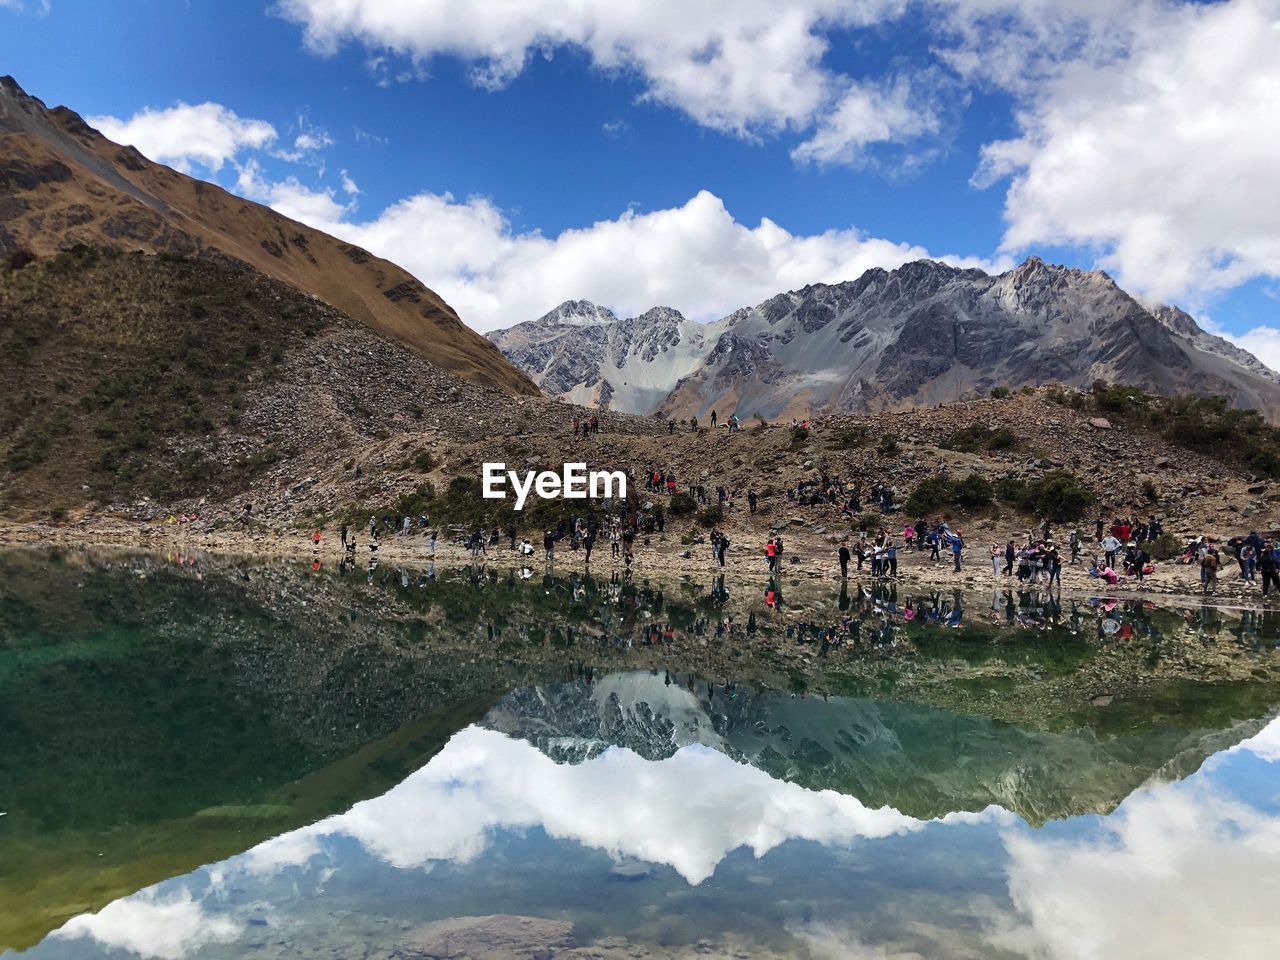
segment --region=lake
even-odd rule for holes
[[[1274,957],[1280,928],[1280,612],[996,591],[977,593],[777,581],[770,586],[552,573],[503,565],[454,569],[346,566],[210,556],[70,549],[0,553],[0,958],[552,958],[733,957],[961,958]]]

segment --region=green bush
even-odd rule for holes
[[[958,478],[951,478],[944,474],[934,474],[919,483],[908,498],[903,508],[910,515],[923,515],[931,513],[943,506],[959,506],[967,508],[977,508],[991,503],[994,498],[994,490],[991,483],[979,474],[971,474]]]
[[[898,439],[895,434],[885,434],[881,439],[877,448],[880,453],[886,455],[890,455],[895,453],[899,450]]]
[[[670,499],[668,509],[668,515],[675,516],[689,515],[696,512],[698,508],[697,502],[693,496],[687,493],[680,492],[673,495]]]
[[[723,509],[718,505],[710,506],[701,511],[697,517],[698,521],[702,526],[710,528],[718,525],[723,522],[724,516]]]
[[[1000,399],[1005,398],[1009,396],[1010,392],[1009,388],[1005,386],[996,386],[991,389],[989,394],[991,398]]]
[[[1066,522],[1078,519],[1096,500],[1095,494],[1073,474],[1064,470],[1057,470],[1030,481],[1011,477],[1001,479],[995,486],[995,494],[1000,500],[1017,507],[1025,512],[1057,522]]]

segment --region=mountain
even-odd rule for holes
[[[721,326],[694,323],[672,308],[655,307],[636,317],[619,319],[612,311],[583,300],[567,301],[539,319],[487,334],[508,360],[527,373],[545,393],[570,402],[634,413],[648,413],[660,405],[681,378],[692,374],[714,345]]]
[[[1135,385],[1158,393],[1224,394],[1239,406],[1257,408],[1273,419],[1280,415],[1280,376],[1244,351],[1202,330],[1189,315],[1173,307],[1146,308],[1104,273],[1054,266],[1032,256],[1017,268],[995,276],[922,259],[891,271],[876,268],[849,282],[813,285],[781,294],[693,331],[655,329],[644,350],[628,354],[627,377],[654,387],[629,396],[576,397],[643,414],[658,410],[673,416],[702,416],[710,410],[775,418],[808,413],[892,410],[948,402],[996,387],[1055,383],[1088,389],[1096,380]],[[596,365],[621,322],[604,319],[585,327],[543,320],[491,335],[511,361],[529,372],[546,392],[566,396],[592,379],[613,376],[609,367]],[[674,384],[664,400],[650,404],[658,384]]]
[[[720,686],[708,698],[706,682],[666,684],[664,675],[646,671],[604,675],[593,684],[565,683],[513,691],[497,702],[480,724],[528,742],[559,763],[580,763],[614,746],[629,749],[650,760],[663,760],[682,747],[698,743],[812,790],[828,789],[854,796],[871,808],[887,805],[915,817],[935,818],[957,811],[979,811],[994,803],[1034,823],[1087,813],[1107,813],[1146,781],[1182,779],[1194,772],[1207,757],[1259,732],[1271,717],[1231,721],[1224,726],[1200,717],[1104,737],[1086,728],[1059,732],[1022,729],[984,716],[961,714],[909,702],[840,697],[806,698],[738,685],[730,698]]]
[[[229,258],[322,299],[365,326],[449,372],[508,393],[531,394],[536,390],[528,378],[508,364],[490,343],[464,325],[450,306],[408,273],[393,264],[213,185],[148,160],[136,148],[112,143],[67,107],[46,108],[41,101],[25,93],[12,77],[0,77],[0,261],[24,250],[44,258],[78,245],[209,258]]]

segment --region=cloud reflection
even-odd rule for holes
[[[88,937],[105,946],[129,951],[147,957],[175,960],[208,943],[236,939],[242,926],[228,917],[207,915],[200,903],[194,900],[189,889],[183,888],[178,894],[162,898],[152,890],[110,903],[96,914],[84,914],[73,918],[50,936],[56,939],[75,939]]]
[[[467,862],[482,854],[495,830],[541,828],[554,838],[576,841],[619,858],[632,857],[672,867],[692,885],[706,880],[729,851],[746,846],[758,857],[791,838],[843,844],[917,829],[924,823],[887,807],[871,809],[852,797],[829,791],[813,791],[774,779],[765,772],[734,761],[714,749],[693,744],[664,761],[650,762],[628,750],[612,748],[584,764],[559,765],[529,744],[477,726],[457,734],[433,761],[383,796],[357,804],[350,811],[249,851],[243,864],[248,872],[275,871],[285,864],[307,862],[317,849],[303,838],[344,835],[358,840],[369,853],[398,868],[417,868],[442,860]]]
[[[993,937],[996,944],[1033,957],[1066,960],[1217,958],[1272,960],[1280,940],[1280,819],[1223,794],[1207,776],[1199,775],[1184,783],[1153,786],[1133,795],[1093,833],[1081,840],[1048,839],[1034,833],[1008,831],[1004,838],[1009,857],[1009,892],[1018,915],[1015,921],[1002,924]],[[1280,721],[1273,721],[1261,734],[1221,754],[1212,768],[1221,775],[1231,753],[1248,752],[1271,761],[1280,759]]]

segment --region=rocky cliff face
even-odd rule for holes
[[[695,370],[713,344],[720,326],[692,323],[674,309],[657,306],[636,317],[620,319],[611,311],[586,301],[568,301],[541,318],[488,334],[507,359],[531,376],[546,394],[575,403],[634,413],[649,413],[664,400],[677,381]]]
[[[1118,287],[1106,273],[1053,266],[1034,257],[998,277],[930,261],[915,261],[891,272],[876,268],[847,283],[813,285],[778,295],[688,334],[681,330],[679,352],[632,353],[628,376],[656,385],[670,380],[671,393],[651,407],[641,405],[650,395],[613,399],[613,408],[646,413],[656,409],[675,416],[702,416],[710,410],[771,418],[808,413],[900,409],[948,402],[998,387],[1055,383],[1086,388],[1100,379],[1163,393],[1224,394],[1239,406],[1256,407],[1273,418],[1280,414],[1280,376],[1244,351],[1203,331],[1190,316],[1172,306],[1149,310]],[[573,373],[591,369],[596,354],[582,345],[588,336],[581,326],[558,325],[554,332],[559,375],[540,378],[528,358],[552,354],[541,321],[491,335],[502,346],[519,330],[522,349],[503,351],[554,396],[579,387]],[[626,322],[600,320],[589,335],[602,341]],[[642,367],[656,364],[663,369],[641,374]]]

